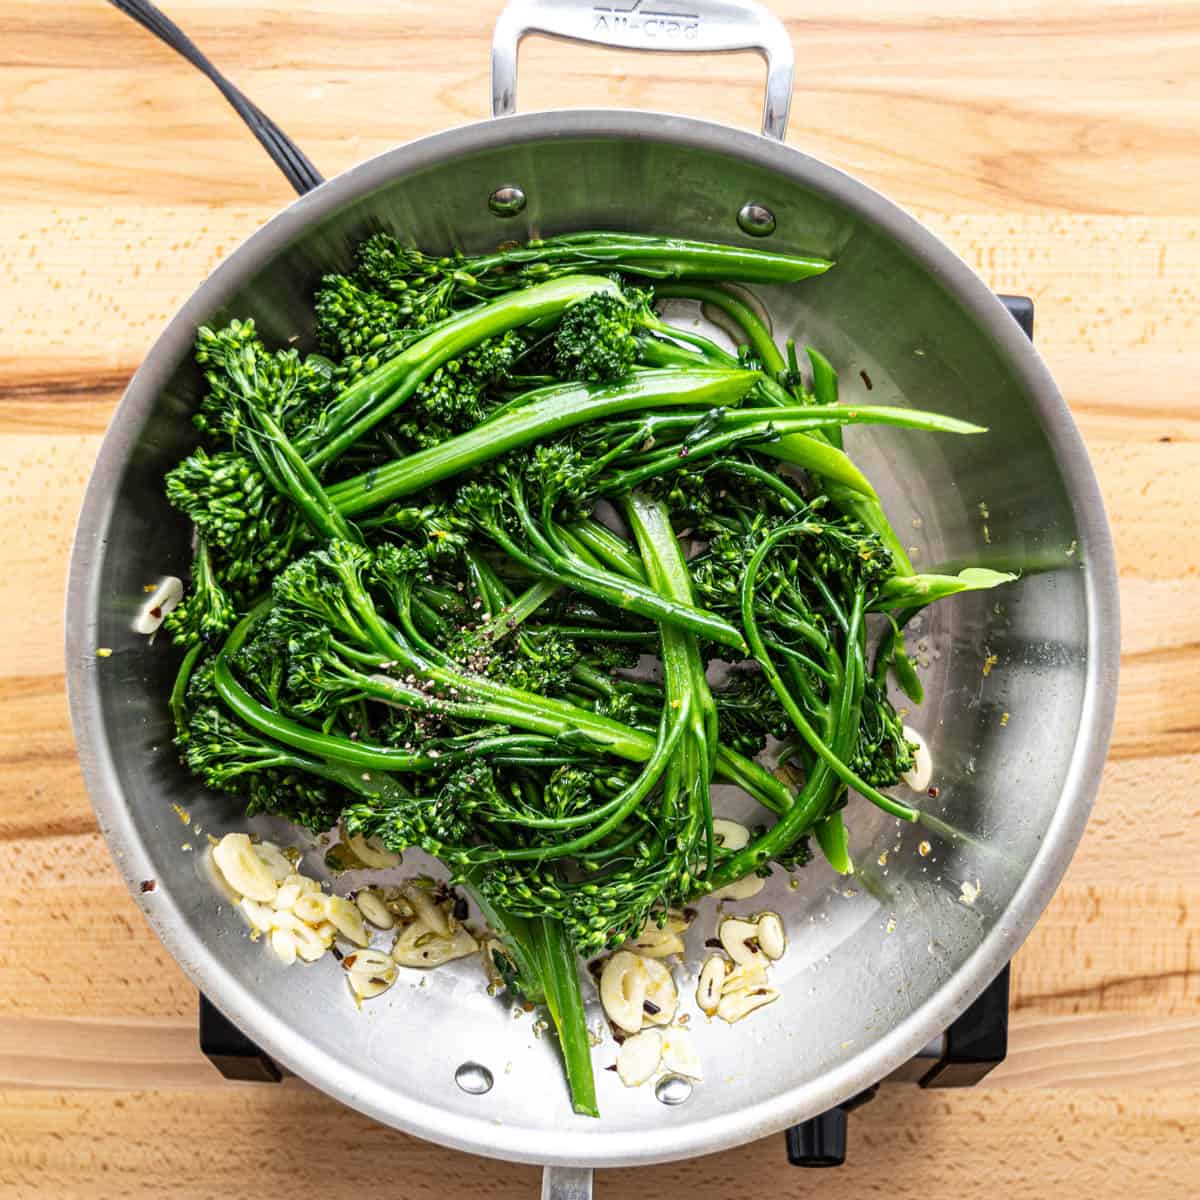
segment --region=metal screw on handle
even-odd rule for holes
[[[492,115],[496,117],[515,113],[517,62],[520,40],[531,33],[637,51],[712,53],[755,50],[766,60],[767,76],[761,133],[778,141],[784,140],[791,99],[794,59],[792,45],[780,20],[762,5],[751,0],[510,0],[496,23],[491,57]]]

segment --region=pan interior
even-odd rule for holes
[[[1011,350],[969,310],[960,281],[941,278],[937,256],[907,250],[878,220],[856,184],[841,190],[797,154],[790,174],[694,130],[697,123],[642,117],[636,135],[563,122],[553,128],[524,118],[447,135],[365,165],[290,209],[267,239],[253,239],[202,291],[160,343],[118,415],[91,497],[96,535],[78,550],[90,567],[89,583],[73,588],[72,645],[79,658],[98,645],[114,649],[77,681],[75,702],[101,815],[130,880],[153,875],[158,889],[140,901],[182,962],[223,1007],[292,1067],[343,1099],[432,1139],[518,1159],[658,1160],[742,1140],[823,1108],[871,1081],[905,1046],[893,1034],[907,1020],[908,1053],[922,1036],[911,1015],[935,1000],[1004,917],[1071,790],[1088,792],[1073,762],[1083,740],[1105,737],[1088,705],[1092,565],[1054,434]],[[987,437],[965,438],[850,428],[846,444],[876,483],[919,568],[976,563],[1023,573],[1016,586],[938,604],[908,642],[921,656],[927,700],[908,719],[931,743],[938,796],[923,800],[935,823],[906,828],[857,799],[847,811],[859,876],[844,881],[816,863],[793,878],[777,873],[759,898],[730,908],[784,913],[791,949],[773,971],[782,998],[737,1026],[705,1022],[693,1005],[695,971],[714,928],[715,906],[704,904],[689,936],[689,964],[675,971],[706,1074],[685,1105],[664,1107],[649,1087],[627,1091],[606,1067],[616,1054],[610,1038],[596,1052],[601,1123],[571,1116],[553,1037],[487,991],[477,961],[406,974],[390,992],[356,1010],[332,957],[313,967],[280,967],[213,887],[203,852],[207,835],[248,828],[294,840],[272,821],[245,822],[231,801],[203,791],[175,760],[165,703],[177,658],[163,637],[150,642],[128,631],[147,581],[188,571],[189,530],[162,498],[162,475],[193,443],[189,414],[201,384],[187,352],[195,323],[252,314],[268,340],[310,342],[312,289],[322,273],[347,266],[352,245],[376,228],[392,228],[421,247],[477,251],[503,240],[588,228],[616,228],[745,243],[734,216],[747,199],[768,205],[779,221],[770,247],[837,258],[830,274],[792,287],[759,290],[777,335],[820,347],[840,371],[844,399],[929,408],[990,426]],[[487,210],[487,195],[501,183],[520,184],[529,201],[519,218],[501,222]],[[455,1067],[469,1059],[489,1067],[496,1085],[483,1096],[456,1087]],[[726,789],[714,802],[721,815],[752,817],[753,805]],[[313,847],[304,868],[319,874],[323,850]],[[414,854],[399,874],[425,864]],[[348,874],[338,889],[366,882]]]

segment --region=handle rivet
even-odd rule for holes
[[[744,233],[754,237],[763,237],[768,236],[776,230],[776,219],[774,213],[764,205],[754,202],[748,202],[742,206],[737,215],[737,223]]]
[[[684,1103],[690,1098],[693,1089],[692,1084],[689,1080],[681,1076],[672,1074],[662,1077],[655,1087],[655,1097],[663,1104],[669,1106],[677,1106]]]
[[[520,187],[513,185],[504,185],[495,189],[488,198],[488,206],[490,211],[498,217],[505,218],[516,216],[525,208],[527,201],[526,195]]]
[[[490,1091],[494,1083],[494,1078],[491,1071],[486,1067],[476,1062],[468,1061],[463,1063],[457,1068],[454,1078],[460,1089],[469,1094],[476,1095],[481,1095]]]

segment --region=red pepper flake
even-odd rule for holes
[[[927,793],[930,798],[936,799],[940,793],[939,787],[935,786],[931,786]]]
[[[872,381],[865,369],[859,371],[860,376],[867,390],[872,390],[873,386]]]
[[[357,958],[356,954],[352,954],[345,957],[342,964],[348,969],[352,968]]]
[[[156,890],[157,883],[155,879],[152,878],[141,881],[140,886],[140,892],[143,894],[150,893]]]

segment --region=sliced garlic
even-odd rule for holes
[[[753,963],[734,967],[726,976],[721,986],[721,996],[752,991],[767,986],[767,971],[765,961],[758,963]]]
[[[742,849],[749,843],[750,837],[749,831],[744,825],[728,819],[716,818],[712,823],[714,837],[723,851],[734,852]]]
[[[754,963],[765,963],[766,958],[757,940],[758,928],[756,923],[733,917],[727,917],[719,924],[718,935],[724,949],[735,964],[744,965]]]
[[[373,925],[380,929],[386,930],[394,927],[395,919],[378,893],[370,890],[364,890],[357,893],[355,902],[364,918]]]
[[[397,939],[392,952],[393,959],[400,965],[421,968],[429,968],[479,952],[478,943],[465,927],[460,927],[450,936],[442,936],[419,919],[408,926]]]
[[[781,917],[776,912],[766,912],[759,915],[756,925],[758,945],[767,959],[778,960],[786,952],[787,944],[786,932]]]
[[[407,899],[418,919],[440,936],[448,937],[451,932],[447,915],[433,900],[428,891],[414,883],[407,883],[402,886],[403,896]]]
[[[278,885],[270,870],[258,855],[248,836],[242,833],[232,833],[224,836],[214,847],[212,853],[214,862],[224,879],[235,892],[261,903],[270,903],[278,893]]]
[[[647,958],[662,958],[672,955],[682,955],[685,949],[683,940],[678,933],[665,926],[659,929],[652,917],[647,922],[641,933],[625,942],[623,948]]]
[[[645,997],[643,1004],[644,1022],[653,1025],[667,1025],[674,1018],[678,1005],[678,993],[672,974],[668,967],[657,959],[645,958],[643,964],[647,978]]]
[[[375,837],[365,838],[360,835],[346,835],[345,840],[349,849],[364,867],[372,869],[386,869],[398,866],[402,861],[401,855],[387,850],[379,839]]]
[[[290,877],[294,872],[294,868],[276,844],[271,842],[261,842],[254,845],[256,854],[268,869],[277,883],[281,883]]]
[[[146,598],[132,623],[132,631],[137,634],[150,635],[157,631],[166,615],[178,605],[183,595],[183,585],[181,580],[174,576],[165,576]]]
[[[663,1031],[663,1039],[661,1065],[668,1071],[698,1081],[703,1080],[699,1055],[695,1048],[691,1034],[685,1029],[674,1026]]]
[[[635,1034],[642,1029],[645,1002],[649,981],[646,965],[648,961],[628,951],[619,950],[607,959],[601,972],[599,990],[602,1005],[607,1016],[617,1027],[629,1034]]]
[[[302,893],[291,904],[290,912],[301,921],[313,926],[317,926],[328,919],[327,900],[330,898],[322,893]]]
[[[296,927],[289,931],[295,942],[298,956],[306,962],[313,962],[321,958],[329,947],[329,942],[314,930],[303,923],[297,922]]]
[[[698,981],[696,995],[697,1003],[701,1010],[710,1017],[716,1013],[722,989],[728,969],[728,960],[718,955],[711,955],[703,964]]]
[[[278,892],[272,904],[276,910],[285,911],[291,911],[297,901],[305,893],[299,875],[289,875],[280,883]]]
[[[415,915],[412,906],[404,897],[400,888],[396,887],[387,887],[378,892],[389,912],[402,921],[411,920]]]
[[[290,965],[295,962],[297,955],[297,943],[292,932],[286,929],[276,928],[271,931],[269,941],[273,951],[284,965]]]
[[[658,1029],[649,1029],[635,1034],[624,1041],[618,1051],[616,1061],[617,1073],[626,1087],[638,1086],[652,1077],[658,1069],[663,1052],[663,1037]]]
[[[716,900],[738,901],[752,898],[762,891],[766,881],[762,876],[752,873],[711,893]]]
[[[671,933],[682,934],[690,927],[691,919],[688,914],[691,910],[683,911],[672,909],[667,912],[663,928]]]
[[[346,956],[343,961],[343,966],[346,970],[348,983],[355,995],[363,999],[369,999],[381,994],[393,985],[398,977],[398,967],[389,955],[379,950],[365,949]]]
[[[737,992],[722,996],[717,1015],[728,1023],[734,1023],[772,1002],[780,996],[778,990],[767,987],[762,987],[748,992]]]
[[[913,767],[900,775],[907,787],[917,792],[925,792],[929,787],[933,770],[933,759],[924,737],[906,724],[903,728],[904,738],[915,746]]]
[[[266,933],[271,930],[273,913],[269,907],[246,897],[241,897],[238,906],[254,929],[261,933]]]
[[[360,910],[355,904],[341,896],[324,895],[324,917],[334,925],[339,933],[358,946],[367,946],[370,939]]]

